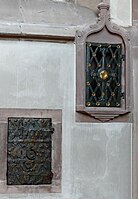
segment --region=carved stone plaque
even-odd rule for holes
[[[53,177],[52,170],[52,134],[54,130],[52,127],[52,119],[50,118],[8,118],[8,127],[7,162],[7,185],[31,185],[52,184],[52,175]]]

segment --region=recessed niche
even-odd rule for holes
[[[15,193],[61,193],[61,177],[62,165],[61,167],[62,159],[61,155],[62,133],[62,110],[40,109],[0,109],[0,137],[1,135],[0,144],[1,148],[0,169],[0,193],[8,193],[6,194]]]

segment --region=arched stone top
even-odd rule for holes
[[[109,4],[105,2],[101,2],[98,6],[99,11],[97,23],[91,25],[87,28],[83,30],[78,30],[76,33],[76,58],[77,72],[76,107],[76,111],[81,114],[85,114],[104,122],[128,113],[130,112],[130,82],[129,84],[130,76],[130,41],[129,32],[117,25],[111,22],[110,13],[110,8]],[[113,89],[116,93],[116,98],[110,94],[109,89],[112,93],[112,84],[110,88],[110,83],[115,81],[115,89]],[[106,75],[106,79],[100,80],[101,76],[100,70]],[[112,99],[119,99],[119,107],[117,101],[111,107]],[[110,102],[103,105],[101,104],[106,101]],[[114,70],[116,74],[113,78],[112,73],[114,73]],[[121,68],[121,72],[119,72],[118,66]],[[118,55],[113,54],[118,51]],[[100,52],[109,52],[106,54]],[[96,95],[97,90],[98,90],[98,94]],[[112,46],[114,50],[112,52]],[[120,47],[120,53],[118,50]],[[108,74],[108,70],[109,72],[109,77]],[[105,81],[107,78],[107,82]]]

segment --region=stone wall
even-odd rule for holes
[[[62,185],[62,192],[59,194],[47,194],[13,195],[12,198],[26,198],[69,199],[92,199],[90,198],[99,199],[130,199],[131,163],[131,129],[132,127],[130,123],[104,123],[99,124],[75,123],[75,70],[74,53],[75,47],[73,43],[61,43],[38,42],[16,41],[2,41],[1,39],[0,46],[1,61],[0,68],[0,81],[2,88],[0,91],[0,108],[56,109],[62,109]],[[10,195],[0,195],[0,198],[4,199],[10,198]]]
[[[15,0],[11,4],[11,0],[0,0],[0,33],[13,34],[19,34],[18,39],[11,36],[10,39],[0,39],[0,82],[1,86],[0,93],[0,108],[51,109],[62,109],[62,189],[61,193],[31,194],[23,194],[19,195],[15,194],[9,195],[5,193],[0,195],[0,199],[27,199],[42,199],[127,199],[131,199],[131,190],[132,130],[132,123],[75,123],[76,78],[76,69],[75,46],[74,41],[75,31],[80,28],[84,28],[91,24],[96,22],[96,16],[94,11],[96,7],[97,1],[75,1],[74,4],[68,1],[53,2],[49,0],[45,1],[40,0],[35,3],[31,0],[21,1]],[[64,37],[71,36],[71,40],[61,40],[57,39],[48,41],[27,41],[19,37],[25,34],[55,36],[59,35]],[[130,25],[131,18],[129,10],[127,5],[126,10],[127,16],[122,11],[121,19],[127,27]],[[111,1],[111,12],[115,14],[114,20],[119,23],[117,12],[114,7],[116,2]],[[129,6],[130,0],[126,0]],[[122,3],[117,5],[121,8]],[[39,13],[40,10],[45,12]],[[54,13],[51,9],[55,9]],[[74,14],[70,15],[71,11]],[[67,7],[67,13],[65,7]],[[93,9],[85,8],[89,7]]]
[[[132,0],[126,0],[118,1],[120,0],[113,1],[115,0],[110,0],[111,10],[111,17],[113,22],[116,23],[121,26],[125,27],[132,26]]]

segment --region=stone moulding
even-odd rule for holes
[[[119,116],[124,115],[130,112],[130,41],[129,32],[115,24],[111,23],[110,12],[110,6],[106,3],[101,2],[98,6],[99,11],[97,23],[93,25],[91,25],[86,29],[79,31],[79,29],[76,33],[76,61],[77,69],[76,80],[77,78],[76,87],[77,85],[76,94],[76,109],[77,113],[88,115],[103,122],[109,121]],[[122,50],[125,57],[125,60],[123,60],[122,67],[122,74],[121,78],[122,78],[121,83],[122,91],[124,95],[121,99],[121,107],[86,107],[85,103],[86,89],[85,87],[86,83],[85,71],[86,63],[86,42],[116,44],[118,43],[122,45]]]

